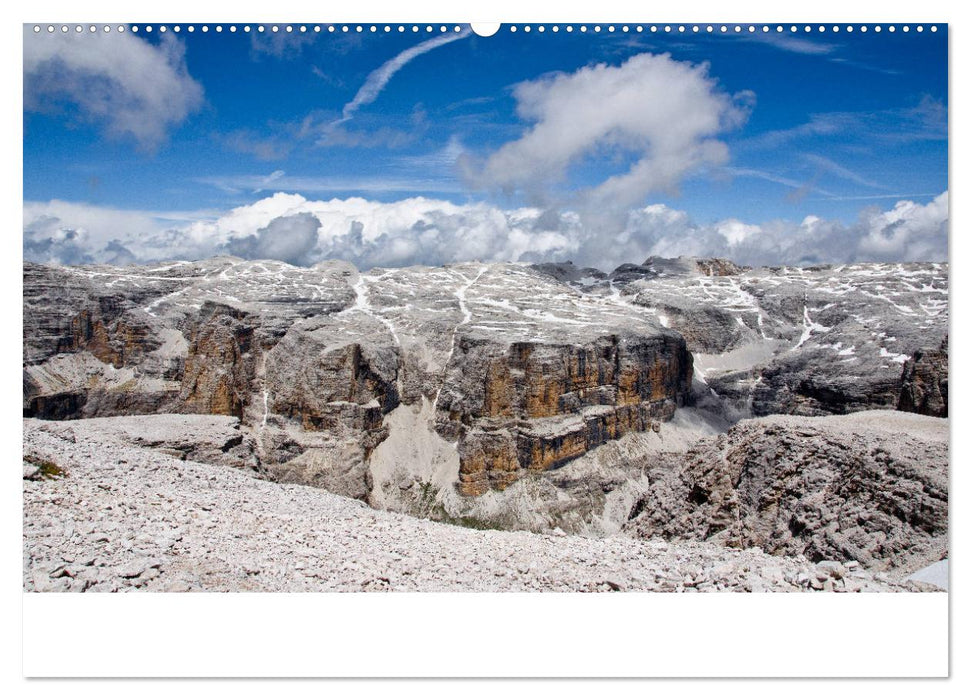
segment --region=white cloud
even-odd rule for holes
[[[143,212],[120,210],[53,200],[45,203],[29,202],[24,203],[23,247],[25,259],[41,262],[76,264],[98,261],[106,261],[110,258],[105,252],[113,241],[131,240],[149,236],[157,232],[162,224],[151,215]]]
[[[877,209],[868,210],[862,217],[866,233],[860,242],[860,252],[872,259],[890,261],[900,259],[939,259],[947,256],[949,212],[949,197],[946,191],[925,206],[909,201],[898,201],[892,210],[882,212]]]
[[[253,194],[259,193],[265,190],[270,184],[279,180],[287,174],[282,170],[276,170],[261,179],[257,188],[253,190]]]
[[[308,256],[317,244],[317,233],[320,226],[319,220],[312,213],[303,212],[274,218],[268,225],[257,230],[254,235],[231,238],[227,246],[230,254],[249,259],[267,259],[280,260],[294,265],[313,264]]]
[[[133,139],[142,149],[153,150],[163,143],[168,132],[202,105],[203,89],[188,73],[184,58],[184,46],[170,34],[163,35],[159,44],[154,46],[130,33],[35,33],[25,30],[23,59],[24,63],[24,108],[31,111],[53,112],[68,104],[84,119],[102,125],[110,136]]]
[[[315,33],[309,32],[298,32],[268,31],[254,31],[250,32],[251,49],[255,55],[265,54],[279,59],[294,58],[300,55],[305,48],[313,44],[315,39]]]
[[[623,208],[641,203],[649,192],[673,189],[686,174],[705,165],[725,163],[729,155],[726,145],[714,138],[720,132],[743,122],[747,115],[746,103],[753,101],[752,93],[742,93],[734,99],[720,90],[708,73],[708,65],[674,61],[669,55],[637,54],[618,66],[603,64],[585,67],[571,74],[556,73],[516,85],[514,92],[519,116],[532,124],[519,139],[505,144],[487,158],[481,169],[471,165],[467,168],[470,179],[481,187],[535,193],[566,177],[568,169],[594,154],[620,151],[635,156],[629,171],[609,177],[585,194],[597,204],[610,203]]]
[[[820,170],[832,173],[838,177],[862,186],[874,189],[887,189],[884,185],[867,178],[823,156],[816,154],[805,154],[806,160]]]
[[[128,212],[63,202],[27,203],[24,208],[24,257],[28,260],[65,263],[150,261],[201,258],[227,253],[249,258],[268,257],[304,265],[331,258],[347,259],[363,269],[421,264],[433,265],[470,260],[530,262],[564,260],[609,270],[624,262],[640,262],[650,255],[721,256],[749,265],[801,264],[864,261],[942,261],[948,259],[948,192],[925,204],[902,200],[888,210],[866,208],[852,226],[810,215],[800,222],[774,221],[750,224],[731,217],[709,224],[698,224],[686,213],[658,203],[628,211],[622,226],[608,231],[589,227],[577,213],[529,208],[506,210],[482,203],[457,205],[447,201],[418,197],[385,203],[360,198],[312,200],[293,194],[278,193],[217,216]]]
[[[467,32],[459,32],[440,35],[411,47],[401,52],[370,73],[364,83],[355,95],[353,99],[344,106],[341,121],[346,121],[352,118],[361,107],[375,101],[392,77],[408,63],[419,56],[448,43],[471,35]]]
[[[799,54],[812,55],[827,55],[832,53],[837,49],[834,45],[797,37],[789,34],[758,33],[743,36],[743,38],[763,42],[785,51]]]

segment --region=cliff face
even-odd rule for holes
[[[671,418],[677,406],[687,401],[692,371],[691,359],[682,340],[672,333],[653,336],[603,336],[581,346],[519,342],[504,346],[479,339],[463,338],[456,347],[453,363],[438,405],[445,412],[460,434],[460,491],[466,495],[480,495],[490,489],[504,489],[524,473],[554,469],[600,445],[631,432],[649,430],[657,422]]]
[[[938,264],[749,269],[721,260],[649,259],[642,265],[625,265],[609,274],[558,263],[534,266],[468,264],[359,272],[346,263],[330,262],[303,269],[276,262],[220,259],[146,267],[24,267],[23,407],[25,416],[64,419],[159,413],[196,413],[237,418],[260,470],[276,480],[316,485],[384,507],[455,519],[479,511],[469,501],[493,503],[527,492],[555,501],[568,486],[565,467],[598,459],[596,450],[640,434],[659,436],[679,407],[692,403],[730,423],[741,417],[778,413],[817,415],[885,408],[947,416],[947,266]],[[594,505],[606,492],[582,497]]]
[[[566,265],[539,265],[536,270],[590,294],[613,294],[648,311],[658,322],[681,333],[693,355],[699,381],[698,398],[743,417],[776,414],[818,415],[841,414],[878,408],[900,409],[940,416],[945,406],[947,375],[946,339],[948,324],[948,264],[931,263],[829,265],[750,269],[722,260],[648,258],[643,265],[624,265],[608,275],[595,276]]]
[[[662,458],[648,470],[650,485],[632,510],[627,532],[646,538],[704,540],[741,548],[757,546],[772,554],[802,554],[813,560],[856,561],[870,569],[912,571],[947,556],[948,506],[948,423],[942,419],[894,411],[871,411],[836,417],[778,416],[742,421],[724,435],[703,439],[685,453]]]
[[[803,415],[846,414],[876,407],[947,416],[947,265],[882,265],[748,270],[722,260],[652,259],[607,273],[556,262],[536,266],[468,264],[359,272],[347,263],[330,262],[303,269],[276,262],[220,259],[146,267],[24,267],[23,415],[56,419],[163,414],[206,414],[237,422],[245,441],[247,466],[276,481],[313,485],[390,510],[483,526],[595,532],[615,532],[644,491],[645,469],[664,463],[658,451],[687,448],[684,436],[725,431],[740,418],[776,413]],[[695,469],[692,485],[677,485],[679,509],[721,523],[741,497],[716,480],[726,474],[754,474],[766,441],[758,431],[745,431],[725,463],[691,452],[691,465],[671,464],[671,474]],[[659,532],[671,499],[664,493],[640,506],[661,520],[638,517],[638,532]],[[808,456],[840,459],[838,442],[821,436]],[[799,552],[808,536],[791,540],[782,531],[759,541]],[[696,503],[705,490],[729,493],[723,507]],[[690,525],[685,514],[684,537],[708,537]],[[785,510],[811,509],[811,494]],[[756,506],[747,534],[762,527]],[[828,527],[828,514],[805,532]]]
[[[903,384],[897,408],[899,410],[941,417],[948,417],[948,338],[946,335],[938,347],[924,348],[917,350],[909,360],[905,363],[901,380]]]
[[[253,436],[258,457],[271,476],[320,485],[366,500],[374,487],[369,456],[389,435],[387,416],[401,405],[432,404],[428,427],[453,444],[460,465],[455,481],[462,495],[472,496],[508,486],[523,474],[556,468],[597,446],[669,418],[687,398],[693,368],[683,339],[635,310],[602,298],[589,298],[524,267],[508,265],[419,268],[362,274],[343,263],[325,263],[306,270],[275,262],[248,262],[226,258],[200,262],[125,268],[108,267],[54,268],[25,264],[24,416],[60,419],[132,414],[197,413],[236,417]]]

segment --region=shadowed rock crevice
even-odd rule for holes
[[[947,556],[948,500],[948,425],[944,420],[899,412],[871,411],[841,417],[807,418],[778,416],[741,422],[722,436],[703,439],[682,455],[669,455],[647,470],[651,483],[632,510],[627,530],[637,536],[684,540],[705,540],[740,548],[757,546],[772,554],[802,554],[813,560],[855,561],[871,569],[913,571]]]

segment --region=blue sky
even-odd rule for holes
[[[660,205],[686,215],[697,230],[731,219],[765,228],[769,221],[802,222],[809,216],[851,228],[870,210],[891,211],[901,199],[925,207],[947,191],[947,31],[803,33],[682,34],[578,31],[502,31],[491,37],[435,32],[320,33],[186,32],[72,37],[88,48],[49,49],[61,37],[25,31],[24,200],[32,206],[55,200],[80,206],[145,213],[184,225],[256,203],[280,191],[316,201],[357,197],[386,204],[421,196],[461,206],[486,205],[506,211],[523,206],[559,212],[602,210],[615,190],[599,187],[641,163],[646,176],[623,188],[622,210]],[[663,80],[682,85],[681,75],[698,86],[667,107],[670,122],[641,131],[636,119],[671,100]],[[627,80],[637,69],[658,74],[641,94],[612,97],[612,80]],[[693,116],[698,103],[718,124],[699,124],[691,134],[670,136],[683,124],[678,108]],[[660,156],[666,147],[686,151],[699,146],[698,157],[670,165]],[[531,171],[532,147],[555,154]],[[103,54],[136,52],[113,62],[90,54],[91,43]],[[613,110],[597,133],[576,122],[594,122]],[[583,102],[587,83],[601,96],[600,103]],[[152,65],[164,66],[169,72],[153,84]],[[559,140],[557,123],[578,131]],[[641,63],[638,57],[663,54],[670,59]],[[553,114],[559,104],[576,116]],[[146,84],[162,97],[147,97]],[[616,71],[593,71],[598,63]],[[438,45],[414,48],[437,38]]]

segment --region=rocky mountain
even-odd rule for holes
[[[946,517],[946,443],[930,441],[928,471],[897,480],[875,475],[871,444],[801,419],[783,426],[758,417],[780,414],[809,417],[887,409],[926,414],[931,434],[947,424],[947,264],[886,264],[748,269],[725,260],[651,259],[607,273],[562,262],[536,265],[466,263],[442,267],[360,271],[335,260],[304,269],[279,262],[217,258],[140,267],[24,265],[24,418],[96,419],[120,441],[192,460],[236,466],[271,481],[314,486],[388,510],[471,526],[596,536],[651,536],[720,542],[824,559],[853,557],[867,566],[900,569],[941,556],[941,513]],[[819,534],[848,517],[856,498],[872,499],[885,487],[895,494],[878,519],[847,538]],[[738,528],[712,528],[768,487],[791,494],[776,518],[755,507]],[[897,502],[919,493],[930,494],[928,522],[897,514]],[[776,537],[779,524],[791,516],[806,524],[800,536]],[[767,454],[779,455],[754,482],[746,485],[752,462]],[[113,426],[111,417],[164,416],[151,424]],[[203,439],[178,421],[209,415]],[[692,495],[711,488],[722,498],[696,503]],[[880,449],[894,455],[893,436],[883,436]],[[829,501],[833,489],[846,496],[847,505]],[[879,544],[881,536],[907,545]]]
[[[143,268],[25,266],[24,414],[30,417],[71,418],[152,413],[205,413],[238,417],[253,432],[261,462],[281,476],[363,498],[374,488],[367,465],[374,449],[389,437],[392,411],[431,404],[421,429],[455,445],[459,491],[469,497],[505,487],[526,473],[554,468],[628,432],[648,430],[690,399],[691,357],[680,335],[661,326],[647,311],[634,311],[608,298],[584,294],[518,265],[463,265],[360,273],[343,263],[326,263],[306,270],[281,263],[220,259]]]
[[[717,401],[732,407],[740,417],[775,414],[828,415],[877,408],[897,408],[938,416],[947,416],[948,265],[944,264],[874,264],[746,269],[724,260],[650,259],[640,266],[622,266],[609,275],[596,276],[567,264],[535,266],[537,270],[587,293],[613,295],[621,301],[648,309],[661,324],[679,331],[686,340],[698,378]]]
[[[45,465],[50,476],[24,480],[24,514],[23,587],[29,591],[542,591],[872,591],[935,590],[931,585],[904,581],[854,565],[836,568],[833,562],[813,563],[801,556],[772,556],[758,549],[736,550],[706,542],[671,544],[623,537],[593,538],[476,530],[375,510],[355,501],[306,486],[267,482],[234,468],[197,462],[128,443],[122,432],[145,433],[145,423],[119,418],[60,422],[24,420],[25,459]],[[204,416],[179,417],[201,443],[210,428]],[[115,423],[117,431],[104,431],[105,420]]]
[[[804,555],[813,560],[857,561],[870,569],[914,571],[926,563],[947,557],[948,509],[948,426],[945,420],[899,412],[869,411],[846,416],[810,418],[779,416],[740,422],[725,434],[700,440],[684,453],[662,455],[647,473],[649,484],[632,510],[627,530],[647,538],[658,536],[671,540],[706,541],[743,548],[757,546],[772,554]]]

